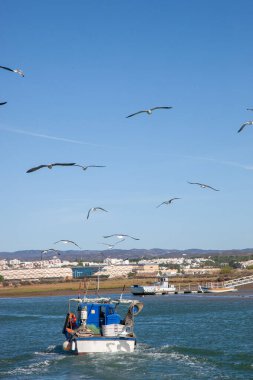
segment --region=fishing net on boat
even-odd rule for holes
[[[87,331],[90,332],[95,335],[100,335],[100,328],[93,324],[88,324],[90,325],[86,325]]]
[[[141,311],[144,305],[140,302],[135,300],[130,304],[128,311],[124,320],[124,324],[127,326],[132,327],[134,323],[134,316],[138,315]]]

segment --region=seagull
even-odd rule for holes
[[[81,249],[81,247],[73,241],[69,240],[60,240],[58,241],[53,243],[55,244],[60,243],[60,242],[64,244],[70,244],[68,243],[73,244],[76,246],[80,249]]]
[[[253,125],[253,121],[248,121],[243,124],[242,125],[238,131],[237,130],[238,133],[242,131],[243,130],[245,126],[249,125]]]
[[[253,111],[253,108],[248,108],[245,110]]]
[[[104,245],[108,247],[108,249],[112,249],[115,245],[116,244],[110,244],[102,243],[98,243]]]
[[[138,112],[131,114],[125,117],[128,118],[129,118],[138,114],[143,113],[148,113],[146,114],[151,115],[154,110],[161,109],[170,109],[173,107],[163,106],[158,106],[160,107],[155,107],[150,109],[138,111]]]
[[[115,234],[111,235],[103,236],[105,238],[113,237],[114,236],[116,237],[122,241],[122,239],[124,239],[128,237],[133,239],[136,240],[141,240],[138,238],[136,238],[129,235],[123,234]]]
[[[19,69],[12,69],[7,67],[1,66],[0,67],[0,68],[13,72],[18,74],[23,77],[24,77],[24,73]]]
[[[98,243],[100,244],[108,246],[109,249],[111,249],[116,245],[126,240],[123,238],[113,244],[102,243]]]
[[[80,167],[84,170],[86,170],[90,167],[104,167],[106,166],[97,165],[93,165],[83,166],[78,164],[74,164],[74,166]]]
[[[42,254],[46,254],[50,252],[56,252],[58,255],[58,251],[52,248],[48,249],[47,249],[41,252]]]
[[[219,191],[219,190],[212,187],[208,185],[200,183],[196,183],[190,182],[188,181],[189,184],[194,184],[198,185],[202,188],[209,188],[215,191]]]
[[[55,166],[73,166],[77,164],[73,163],[53,163],[51,164],[46,164],[40,165],[36,167],[34,167],[26,171],[26,173],[30,173],[38,170],[42,168],[46,168],[47,167],[48,169],[52,169],[54,165]]]
[[[90,212],[93,212],[94,210],[94,212],[99,210],[107,212],[109,212],[101,207],[93,207],[91,208],[90,208],[87,215],[87,220],[89,218]]]
[[[8,102],[1,102],[0,105],[4,105]]]
[[[164,204],[168,205],[172,203],[173,200],[182,199],[180,198],[173,198],[171,199],[170,199],[166,201],[163,202],[157,206],[156,205],[157,208]]]
[[[58,255],[59,257],[60,255],[60,253],[56,250],[52,248],[48,249],[41,251],[41,261],[44,253],[45,254],[52,252],[56,252],[54,253]]]

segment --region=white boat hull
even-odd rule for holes
[[[168,287],[148,286],[134,286],[132,287],[131,288],[131,293],[134,295],[156,295],[173,294],[176,292],[176,288],[174,287]]]
[[[76,338],[72,343],[72,350],[76,355],[91,353],[115,353],[120,352],[129,353],[134,351],[136,343],[136,338],[117,338],[91,337],[89,338]]]
[[[201,289],[203,293],[217,293],[232,292],[236,292],[237,290],[236,288],[220,287],[221,288],[217,287],[215,288],[209,287],[202,287]]]
[[[161,276],[163,277],[158,277],[159,281],[154,283],[151,285],[144,286],[142,285],[135,285],[131,286],[131,293],[134,295],[158,295],[175,294],[176,292],[176,287],[172,284],[170,284],[167,277]]]

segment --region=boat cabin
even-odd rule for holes
[[[115,303],[107,302],[107,299],[99,299],[92,302],[89,300],[85,301],[80,299],[72,299],[69,301],[73,301],[78,302],[76,312],[72,312],[70,302],[69,305],[69,311],[66,317],[63,332],[68,338],[72,335],[80,332],[84,334],[105,336],[110,333],[114,335],[125,330],[129,333],[131,333],[131,329],[129,329],[126,322],[126,318],[123,320],[119,314],[118,314],[116,309],[118,305]]]
[[[98,304],[80,303],[78,306],[78,314],[79,326],[85,322],[86,325],[95,325],[99,329],[102,325],[117,324],[122,323],[120,315],[116,313],[115,309],[115,305],[111,304]],[[85,314],[86,318],[82,318]]]

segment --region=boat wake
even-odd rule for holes
[[[31,376],[34,379],[36,375],[41,375],[47,373],[50,367],[54,365],[58,362],[62,360],[66,357],[63,353],[61,346],[57,346],[51,345],[44,351],[39,352],[35,352],[31,355],[24,355],[16,357],[11,360],[7,359],[1,361],[1,368],[8,368],[11,364],[11,369],[0,372],[0,378],[17,379],[19,378],[26,379]]]

